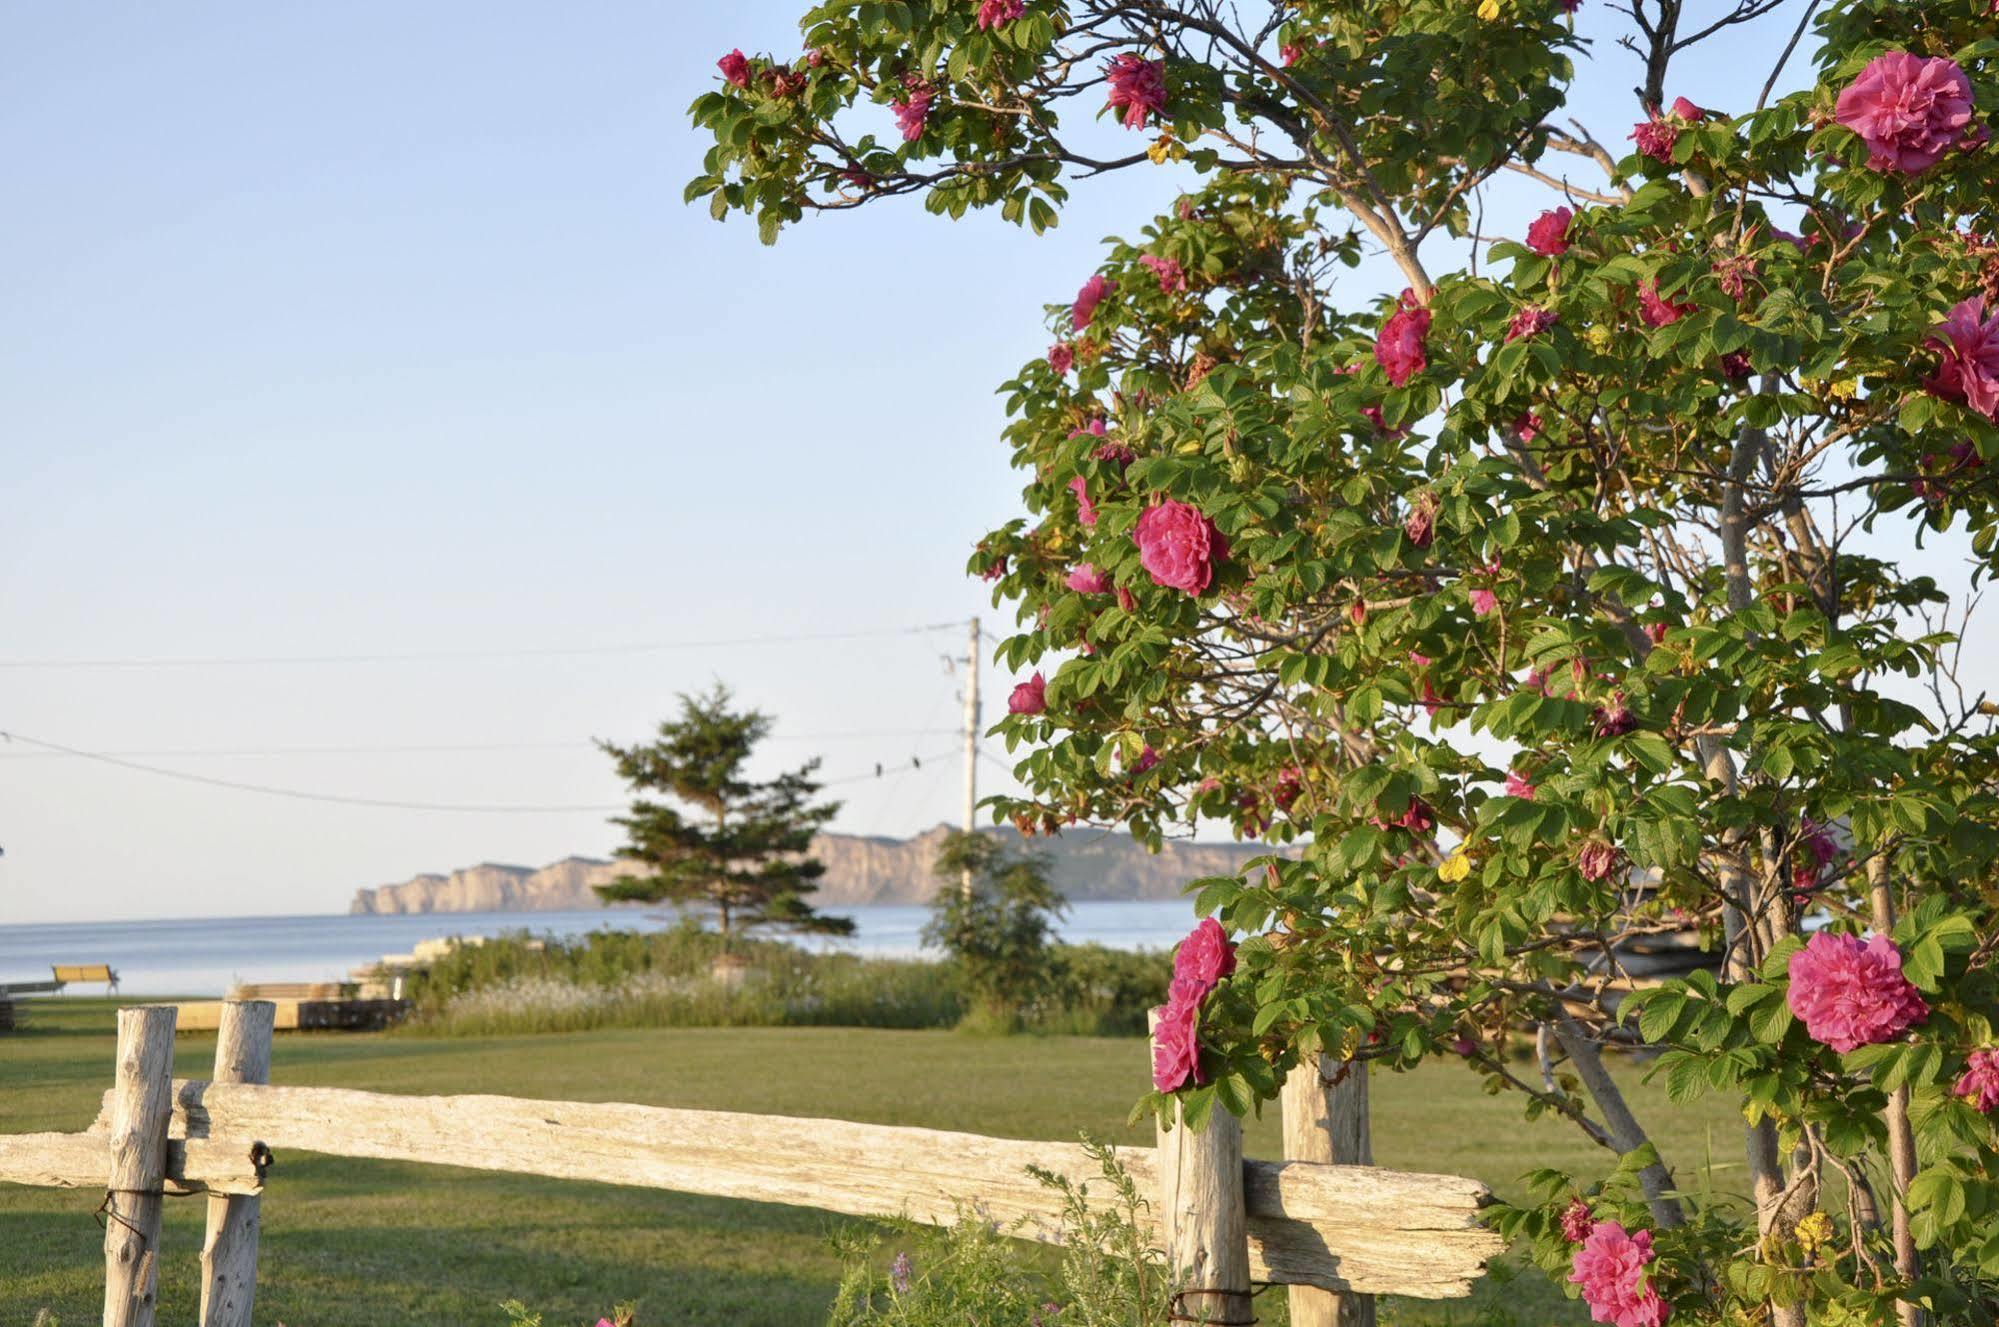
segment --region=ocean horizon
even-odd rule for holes
[[[572,938],[600,929],[652,931],[674,925],[675,915],[648,907],[582,910],[398,914],[322,914],[0,924],[0,984],[49,980],[51,964],[109,964],[120,976],[120,995],[220,997],[236,982],[316,982],[348,980],[353,969],[410,949],[422,940],[454,936],[493,936],[520,931],[553,938]],[[1166,949],[1183,937],[1193,920],[1190,900],[1075,901],[1055,929],[1062,940],[1131,950]],[[934,957],[919,935],[930,911],[924,904],[837,906],[822,911],[855,920],[857,933],[850,938],[795,937],[795,942],[815,950],[887,957]],[[70,987],[71,994],[98,994],[103,988],[86,984]]]

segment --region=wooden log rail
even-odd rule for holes
[[[1080,1146],[841,1121],[603,1103],[541,1101],[495,1096],[417,1097],[328,1088],[178,1081],[173,1084],[171,1133],[178,1138],[259,1138],[273,1149],[494,1170],[806,1206],[857,1216],[904,1215],[928,1223],[949,1222],[962,1204],[976,1203],[1001,1224],[1022,1221],[1021,1235],[1050,1241],[1059,1234],[1060,1203],[1025,1171],[1032,1164],[1085,1183],[1100,1176]],[[1323,1163],[1248,1160],[1242,1166],[1251,1277],[1258,1281],[1437,1299],[1463,1296],[1504,1242],[1476,1220],[1490,1193],[1475,1179]],[[1158,1161],[1153,1148],[1130,1148],[1118,1154],[1143,1192],[1158,1193]]]

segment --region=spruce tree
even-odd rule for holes
[[[660,902],[715,909],[725,948],[733,934],[759,926],[822,934],[852,934],[852,920],[818,914],[808,901],[825,867],[806,854],[814,834],[838,812],[838,802],[815,802],[817,759],[762,783],[747,778],[746,768],[756,747],[770,732],[772,720],[764,713],[731,709],[731,692],[719,684],[704,695],[681,695],[679,717],[661,722],[654,742],[627,747],[599,741],[635,795],[629,814],[611,820],[625,829],[628,841],[618,854],[644,869],[595,888],[604,901]]]

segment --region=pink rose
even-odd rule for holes
[[[1973,124],[1972,87],[1962,68],[1947,58],[1923,58],[1901,51],[1890,51],[1876,58],[1837,96],[1835,121],[1857,134],[1868,148],[1870,169],[1914,174],[1927,170],[1962,141]]]
[[[1283,65],[1288,67],[1297,63],[1304,53],[1303,48],[1294,44],[1286,43],[1280,45],[1279,50],[1281,60]]]
[[[1087,480],[1081,475],[1072,478],[1067,485],[1077,500],[1079,523],[1086,528],[1094,528],[1098,519],[1098,514],[1087,493]]]
[[[1707,113],[1683,96],[1675,99],[1670,109],[1671,116],[1684,122],[1695,123],[1704,119]]]
[[[1679,127],[1666,117],[1656,115],[1648,120],[1637,125],[1630,136],[1640,153],[1661,163],[1670,165]]]
[[[1112,587],[1112,582],[1109,576],[1088,563],[1082,563],[1072,570],[1067,577],[1065,583],[1070,590],[1085,594],[1097,594],[1109,592]]]
[[[739,88],[747,90],[750,85],[748,62],[740,49],[733,49],[716,62],[726,82]]]
[[[1140,256],[1138,261],[1154,272],[1162,292],[1184,291],[1188,289],[1188,283],[1180,263],[1175,259],[1146,254]]]
[[[1599,882],[1607,878],[1616,870],[1620,855],[1615,846],[1597,839],[1587,840],[1578,853],[1577,862],[1578,871],[1588,881]]]
[[[978,27],[982,30],[1002,28],[1024,14],[1024,0],[982,0],[977,17]]]
[[[1099,273],[1092,276],[1080,289],[1072,307],[1072,330],[1081,331],[1091,323],[1096,309],[1103,299],[1116,290],[1116,284]]]
[[[1972,1051],[1969,1056],[1967,1070],[1957,1081],[1953,1089],[1955,1095],[1966,1098],[1981,1113],[1989,1114],[1999,1107],[1999,1050],[1987,1048]]]
[[[1114,57],[1104,67],[1108,90],[1107,108],[1122,110],[1122,123],[1129,129],[1145,129],[1150,116],[1162,111],[1166,97],[1164,60],[1148,61],[1139,55],[1127,52]]]
[[[1535,800],[1536,786],[1518,771],[1509,771],[1503,789],[1504,795],[1523,800]]]
[[[1605,738],[1626,735],[1637,729],[1637,717],[1629,710],[1622,692],[1613,692],[1604,703],[1596,707],[1592,716],[1593,730],[1596,736]]]
[[[1403,523],[1404,532],[1411,544],[1418,548],[1428,548],[1434,540],[1435,520],[1438,504],[1433,495],[1425,494],[1411,505]]]
[[[1943,337],[1932,336],[1926,344],[1942,353],[1936,373],[1924,384],[1933,395],[1960,403],[1990,419],[1999,419],[1999,313],[1986,318],[1984,296],[1976,296],[1958,303],[1937,330]]]
[[[1864,942],[1855,936],[1821,930],[1789,959],[1790,986],[1787,1003],[1811,1037],[1844,1054],[1862,1045],[1895,1041],[1912,1025],[1925,1020],[1929,1011],[1926,1001],[1903,974],[1900,952],[1889,938],[1877,935]]]
[[[1427,366],[1425,339],[1431,320],[1430,310],[1417,305],[1412,292],[1404,291],[1397,311],[1382,328],[1374,347],[1374,356],[1394,386],[1401,387]]]
[[[1055,343],[1047,353],[1047,361],[1051,370],[1059,376],[1066,375],[1073,366],[1074,356],[1071,346],[1067,343]]]
[[[907,90],[905,98],[891,102],[891,109],[904,141],[913,142],[921,137],[934,96],[933,91],[919,80],[905,79]]]
[[[1046,682],[1041,672],[1037,671],[1029,680],[1014,686],[1008,701],[1008,712],[1012,714],[1033,715],[1043,713],[1046,707],[1045,694]]]
[[[1144,510],[1133,532],[1142,565],[1156,584],[1198,595],[1206,592],[1212,580],[1214,561],[1226,555],[1226,543],[1209,519],[1193,507],[1170,499]]]
[[[1212,918],[1203,918],[1174,951],[1174,977],[1189,979],[1196,984],[1203,995],[1223,978],[1234,972],[1236,963],[1234,947],[1222,925]]]
[[[1628,1233],[1620,1223],[1605,1220],[1591,1228],[1573,1257],[1570,1282],[1579,1286],[1594,1321],[1619,1327],[1662,1327],[1670,1311],[1656,1290],[1650,1286],[1644,1270],[1655,1258],[1650,1230]]]
[[[1135,612],[1136,602],[1135,598],[1127,588],[1119,585],[1116,589],[1116,596],[1119,608],[1126,613]]]
[[[1656,278],[1648,278],[1638,286],[1641,319],[1649,326],[1655,328],[1671,325],[1697,306],[1690,303],[1678,303],[1660,295]]]
[[[1529,225],[1526,235],[1526,246],[1533,252],[1546,256],[1560,256],[1569,250],[1567,233],[1574,214],[1571,208],[1563,207],[1544,212]]]
[[[1525,338],[1530,338],[1554,326],[1559,320],[1555,312],[1528,304],[1519,309],[1511,320],[1505,339],[1509,342]]]
[[[1175,1092],[1190,1083],[1198,1084],[1204,1081],[1199,1064],[1198,1021],[1199,993],[1189,998],[1181,980],[1176,979],[1169,988],[1169,1003],[1159,1009],[1157,1022],[1153,1030],[1153,1084],[1161,1092]]]
[[[1514,432],[1524,444],[1531,442],[1537,437],[1541,427],[1541,422],[1537,413],[1531,411],[1514,423],[1512,427]]]
[[[1587,1239],[1595,1224],[1591,1210],[1587,1202],[1580,1197],[1574,1197],[1564,1211],[1561,1218],[1561,1228],[1565,1238],[1572,1243],[1582,1243]]]
[[[1489,589],[1479,588],[1470,591],[1469,602],[1475,614],[1482,617],[1492,614],[1498,607],[1498,601],[1495,593]]]

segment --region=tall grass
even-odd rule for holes
[[[711,975],[721,938],[692,924],[654,933],[600,931],[566,942],[516,932],[476,946],[461,946],[409,980],[406,990],[415,1007],[409,1027],[426,1033],[467,1036],[576,1031],[615,1026],[848,1026],[905,1029],[960,1027],[989,1034],[1022,1031],[1087,1035],[1143,1033],[1146,1009],[1162,1001],[1169,965],[1162,955],[1129,953],[1092,945],[1050,947],[1046,980],[1034,999],[1002,1018],[969,1000],[961,974],[953,962],[812,953],[784,942],[736,939],[730,950],[748,963],[739,983],[724,983]]]

